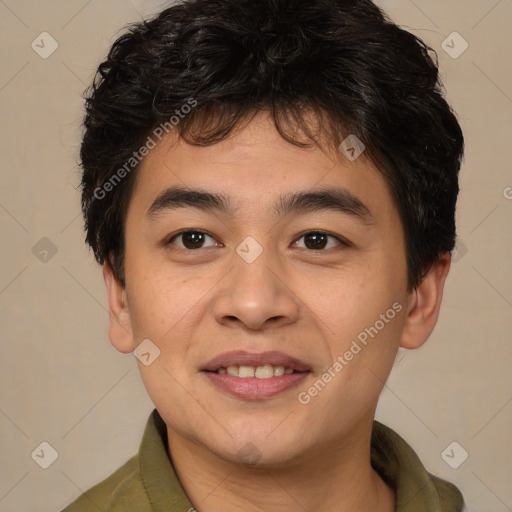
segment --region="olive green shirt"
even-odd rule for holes
[[[168,454],[166,425],[155,408],[148,419],[138,453],[107,478],[87,491],[61,512],[191,512],[195,510],[178,479]],[[462,493],[452,484],[428,473],[411,447],[395,432],[381,423],[374,421],[371,444],[371,461],[374,468],[380,475],[396,492],[397,505],[396,512],[461,512],[463,505]]]

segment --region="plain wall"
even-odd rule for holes
[[[78,186],[80,178],[77,164],[83,105],[82,94],[108,48],[125,25],[157,11],[166,3],[149,0],[81,0],[59,1],[7,0],[0,2],[0,104],[2,124],[0,142],[0,228],[2,234],[0,276],[0,452],[0,512],[56,512],[94,484],[108,476],[137,451],[147,417],[153,407],[139,378],[135,357],[116,352],[108,340],[106,298],[101,270],[84,244]],[[429,471],[456,484],[463,491],[470,512],[501,512],[512,508],[511,422],[512,418],[511,353],[512,312],[511,231],[512,209],[512,98],[511,43],[512,2],[501,0],[427,0],[384,0],[379,3],[397,23],[421,37],[437,51],[448,99],[457,113],[466,137],[466,158],[461,174],[461,190],[457,216],[460,245],[445,288],[444,304],[437,327],[427,344],[417,351],[403,351],[384,390],[376,417],[397,431],[412,445]],[[45,440],[58,451],[58,459],[46,471],[36,464],[30,454]],[[440,456],[444,449],[456,440],[470,455],[458,469],[451,469]],[[45,30],[58,42],[58,49],[45,60],[30,45]],[[464,54],[452,59],[441,44],[455,30],[470,44]],[[49,250],[46,263],[34,255],[33,247]]]

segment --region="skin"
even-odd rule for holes
[[[449,254],[443,254],[415,290],[407,291],[405,244],[401,220],[382,175],[364,154],[351,163],[341,152],[299,148],[286,142],[263,112],[225,141],[206,147],[189,146],[172,133],[147,155],[140,166],[125,223],[125,288],[115,279],[108,264],[103,265],[110,310],[109,339],[120,352],[130,353],[145,339],[150,339],[162,352],[148,367],[138,362],[145,388],[168,427],[170,456],[184,488],[198,512],[229,510],[264,511],[395,511],[395,494],[370,466],[370,436],[378,398],[390,372],[399,346],[415,350],[427,340],[437,321],[444,283],[450,266]],[[229,395],[215,387],[199,369],[216,355],[239,348],[257,353],[276,349],[306,362],[312,370],[300,385],[266,400],[247,400]],[[367,206],[373,219],[366,223],[344,212],[322,211],[274,217],[270,210],[280,195],[342,186]],[[149,219],[147,211],[160,192],[175,185],[225,193],[238,210],[235,216],[188,207],[165,211]],[[376,322],[396,302],[403,308],[306,406],[298,401],[299,392],[307,391],[364,330]],[[264,251],[253,263],[247,263],[235,250],[248,235],[254,238]],[[191,238],[171,236],[184,229],[208,231],[202,247],[188,250]],[[306,234],[320,230],[331,234],[322,249],[311,248]],[[252,464],[242,459],[238,451],[252,443],[258,460]],[[347,240],[351,245],[342,245],[335,237]]]

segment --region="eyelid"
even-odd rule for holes
[[[188,228],[180,231],[171,235],[165,239],[164,244],[166,246],[171,244],[173,240],[186,233],[192,232],[195,233],[200,233],[206,235],[215,240],[217,240],[215,236],[207,231],[197,228]],[[200,249],[190,249],[182,248],[178,247],[179,250],[190,251],[196,251]]]
[[[310,229],[303,232],[296,237],[294,244],[295,244],[304,236],[312,233],[325,235],[332,238],[336,239],[342,246],[348,247],[352,247],[354,245],[346,239],[340,236],[321,229]],[[319,251],[309,250],[312,252],[327,252],[327,250],[317,250]]]

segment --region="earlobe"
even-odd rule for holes
[[[103,267],[103,274],[107,291],[109,311],[109,338],[113,346],[119,351],[123,353],[131,353],[135,348],[132,332],[130,314],[127,302],[125,289],[119,281],[117,280],[109,263],[105,260]]]
[[[441,255],[439,259],[434,263],[418,286],[410,293],[407,310],[407,315],[400,343],[400,347],[408,349],[417,349],[425,343],[433,331],[438,319],[443,293],[444,285],[450,266],[451,258],[448,252]]]

